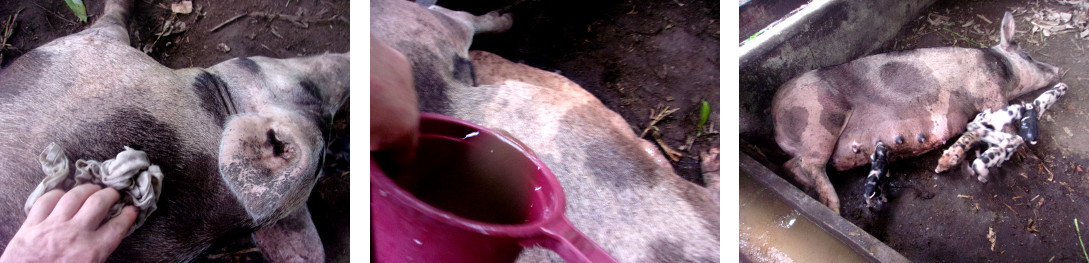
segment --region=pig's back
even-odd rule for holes
[[[163,66],[131,47],[92,36],[78,34],[56,40],[25,54],[0,72],[0,125],[0,193],[0,246],[6,245],[26,217],[22,209],[27,197],[44,176],[37,158],[49,143],[55,142],[64,147],[71,162],[81,159],[105,160],[112,158],[127,145],[147,151],[152,163],[160,165],[165,174],[163,195],[158,209],[145,223],[144,228],[162,228],[167,213],[180,213],[167,202],[177,193],[172,185],[198,177],[218,177],[216,156],[221,128],[201,109],[198,96],[192,90],[195,72],[191,70],[177,72]],[[149,237],[138,230],[130,239],[146,241]],[[200,182],[186,182],[194,187],[203,187]]]

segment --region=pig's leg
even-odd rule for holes
[[[253,233],[253,238],[258,248],[260,248],[270,262],[325,262],[324,249],[322,243],[307,207],[303,206],[290,215],[278,221],[274,224],[259,229]]]
[[[833,148],[830,146],[835,142],[835,138],[829,134],[827,138],[809,138],[812,139],[827,139],[829,147],[820,147],[808,148],[807,151],[797,155],[786,163],[785,167],[790,173],[794,175],[796,180],[801,183],[808,189],[816,189],[820,201],[831,209],[837,214],[839,214],[839,201],[834,189],[828,178],[826,171],[826,165],[832,153]]]
[[[86,30],[79,34],[91,34],[117,40],[123,42],[127,45],[129,41],[128,33],[126,27],[126,23],[132,4],[132,0],[108,0],[105,5],[103,15]]]
[[[484,33],[499,33],[507,31],[512,26],[513,20],[510,13],[506,13],[502,14],[498,11],[493,11],[481,16],[476,16],[467,12],[450,10],[436,5],[431,5],[428,9],[441,13],[447,16],[461,21],[470,24],[474,31],[473,35]]]
[[[878,208],[886,201],[885,194],[881,189],[879,180],[884,177],[887,177],[887,166],[888,148],[879,140],[876,145],[875,150],[871,157],[872,162],[871,171],[866,179],[864,196],[868,207],[873,208]]]
[[[716,202],[720,202],[720,150],[717,148],[712,148],[704,152],[700,153],[702,174],[707,188],[715,199]]]
[[[971,171],[976,174],[979,181],[985,184],[988,180],[989,168],[996,166],[1000,166],[1004,161],[1009,160],[1012,156],[1012,154],[1023,142],[1020,136],[999,132],[992,131],[983,135],[982,139],[992,146],[973,162]]]

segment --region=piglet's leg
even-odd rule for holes
[[[992,131],[984,135],[982,139],[992,146],[984,152],[981,156],[974,161],[971,170],[977,177],[980,182],[985,183],[988,181],[989,168],[996,166],[1000,166],[1004,161],[1009,160],[1014,152],[1024,141],[1020,136],[999,132]]]
[[[965,157],[967,152],[975,143],[979,141],[981,136],[987,132],[984,123],[989,119],[990,111],[988,110],[980,113],[966,126],[966,130],[950,148],[944,151],[935,170],[936,173],[941,173],[960,163]]]
[[[1038,132],[1038,117],[1036,108],[1034,103],[1026,103],[1024,108],[1024,112],[1020,121],[1019,135],[1025,140],[1034,146],[1037,142]]]
[[[881,205],[887,201],[884,191],[881,189],[879,180],[883,177],[887,177],[887,165],[888,149],[880,140],[876,144],[875,150],[871,157],[872,163],[871,170],[866,179],[865,188],[865,197],[868,208],[880,208]]]
[[[948,170],[954,166],[958,165],[964,158],[969,149],[977,142],[980,140],[980,132],[977,130],[966,130],[961,136],[950,148],[943,152],[942,156],[939,160],[938,164],[934,171],[937,173],[941,173]]]

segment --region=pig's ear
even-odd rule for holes
[[[1014,41],[1014,36],[1016,29],[1015,24],[1015,20],[1010,12],[1005,12],[1001,23],[1000,32],[1000,41],[999,46],[1004,48],[1015,42]]]
[[[305,201],[316,180],[323,142],[319,131],[302,117],[285,111],[239,114],[226,123],[220,140],[218,162],[220,175],[227,186],[253,219],[256,225],[260,226],[282,218],[302,205]]]

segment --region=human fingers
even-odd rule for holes
[[[40,196],[31,207],[27,219],[24,224],[41,222],[52,212],[61,198],[65,193],[63,190],[55,189]]]
[[[413,136],[418,129],[419,116],[417,95],[414,88],[410,64],[403,54],[386,45],[372,36],[371,41],[371,118],[371,151],[404,147],[407,142],[411,146]],[[407,136],[409,141],[405,141]]]
[[[134,206],[130,205],[123,208],[121,214],[116,217],[110,219],[99,228],[97,232],[100,239],[110,248],[110,252],[118,246],[121,241],[128,233],[129,228],[134,224],[138,214],[138,209]]]
[[[111,206],[120,199],[120,193],[114,189],[108,187],[93,193],[82,206],[72,219],[79,226],[83,226],[89,229],[96,229],[107,215]]]
[[[378,40],[372,34],[371,39],[371,121],[371,152],[380,151],[384,152],[383,157],[379,159],[391,162],[397,165],[404,165],[413,158],[419,135],[419,113],[417,96],[413,82],[411,67],[406,57],[401,53]]]
[[[61,220],[70,220],[75,214],[83,205],[87,198],[102,188],[100,186],[93,184],[84,184],[75,187],[64,194],[58,202],[52,213],[47,218],[55,218]]]

